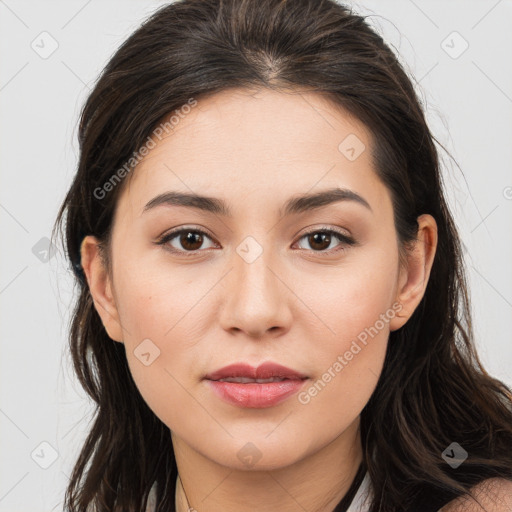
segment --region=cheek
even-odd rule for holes
[[[389,331],[389,320],[394,317],[395,311],[393,305],[396,294],[397,270],[397,260],[392,254],[375,251],[358,254],[353,260],[347,260],[347,265],[340,269],[333,269],[327,274],[324,269],[323,274],[311,275],[302,280],[303,286],[298,293],[311,308],[317,319],[316,324],[322,326],[322,354],[332,357],[333,353],[342,352],[349,349],[351,341],[358,338],[362,341],[369,335],[369,329],[376,338],[375,326],[378,332],[382,331],[385,340]],[[304,322],[303,329],[307,328]],[[301,282],[298,278],[295,282]]]
[[[365,261],[356,267],[352,267],[350,272],[340,272],[329,281],[329,285],[321,287],[317,285],[314,292],[309,294],[309,303],[322,321],[322,336],[308,347],[316,372],[311,386],[305,389],[299,399],[304,406],[311,407],[311,413],[319,414],[328,409],[330,419],[338,422],[348,415],[354,417],[361,411],[373,392],[384,362],[389,334],[389,324],[396,314],[399,304],[393,302],[396,289],[395,259],[374,258],[374,261]]]
[[[205,304],[198,304],[215,282],[212,276],[201,274],[205,278],[199,278],[191,266],[184,269],[167,269],[152,265],[146,265],[140,264],[139,268],[126,268],[116,276],[116,288],[119,299],[118,311],[126,333],[128,343],[132,344],[147,338],[158,340],[164,340],[172,337],[175,331],[180,329],[183,324],[190,323],[190,317]]]
[[[212,276],[208,279],[198,281],[192,274],[192,270],[166,275],[152,269],[153,273],[145,272],[141,268],[139,272],[132,271],[117,275],[116,294],[119,298],[118,309],[125,335],[124,342],[128,362],[132,376],[143,398],[156,415],[168,426],[180,421],[180,414],[176,413],[190,408],[190,395],[184,390],[189,386],[190,370],[197,361],[197,351],[193,347],[202,336],[202,324],[196,321],[198,315],[208,307],[208,291],[216,281]]]
[[[329,310],[330,325],[336,334],[323,339],[321,344],[310,344],[311,359],[315,362],[315,372],[307,386],[297,395],[301,417],[307,422],[309,418],[322,418],[322,431],[317,442],[335,437],[346,428],[358,417],[370,398],[377,384],[384,363],[389,335],[389,321],[393,318],[394,310],[389,308],[386,294],[360,297],[359,293],[344,295],[346,301]],[[364,299],[359,302],[354,300],[360,298]]]

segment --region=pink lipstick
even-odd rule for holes
[[[307,376],[278,364],[270,362],[266,362],[256,368],[246,363],[235,363],[222,368],[205,376],[205,379],[215,393],[224,400],[236,406],[248,408],[265,408],[275,406],[297,392],[302,387]]]

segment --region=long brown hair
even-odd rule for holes
[[[125,41],[108,63],[82,109],[79,130],[80,155],[77,173],[58,214],[53,234],[60,227],[78,290],[69,339],[74,368],[84,388],[98,406],[94,423],[75,465],[66,494],[66,507],[72,512],[84,511],[91,505],[102,511],[144,511],[151,486],[157,485],[157,511],[174,511],[174,491],[177,472],[169,430],[151,411],[139,393],[129,371],[123,345],[110,340],[95,309],[80,264],[80,243],[85,235],[94,235],[103,242],[107,259],[113,214],[119,192],[126,180],[105,192],[104,184],[119,174],[163,118],[189,102],[226,89],[264,87],[278,90],[298,88],[320,94],[361,120],[370,130],[374,139],[373,156],[375,170],[390,192],[393,202],[395,227],[402,251],[417,236],[417,216],[431,213],[438,225],[438,246],[425,295],[406,325],[390,334],[384,367],[375,391],[362,412],[360,425],[364,462],[370,476],[374,497],[370,512],[413,510],[426,496],[437,496],[441,502],[463,495],[475,484],[491,476],[512,479],[512,393],[506,386],[486,373],[475,351],[461,244],[441,186],[440,166],[436,146],[410,79],[389,47],[361,16],[332,0],[181,0],[160,8]],[[455,470],[440,455],[453,442],[457,442],[468,452],[468,458]]]

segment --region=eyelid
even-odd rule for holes
[[[319,232],[325,232],[334,233],[338,235],[344,239],[354,241],[351,235],[341,230],[341,228],[332,226],[325,225],[323,226],[314,226],[310,228],[306,228],[308,229],[300,235],[299,239],[311,234]]]
[[[316,233],[323,233],[334,234],[340,242],[340,245],[352,246],[357,245],[357,241],[351,236],[341,231],[340,228],[325,226],[315,226],[302,233],[293,244],[295,245],[306,236]],[[211,233],[204,228],[200,228],[192,226],[183,226],[171,230],[160,236],[155,243],[158,245],[166,245],[169,241],[174,239],[178,235],[184,232],[193,232],[205,235],[216,243],[215,238]],[[327,250],[317,251],[305,249],[298,249],[320,256],[328,256],[338,252],[342,252],[348,248],[336,246],[336,248]],[[193,251],[185,251],[173,248],[169,250],[173,253],[188,256],[195,256],[212,248],[204,249],[200,249]]]
[[[340,241],[340,245],[332,249],[320,251],[317,251],[305,249],[299,249],[299,250],[314,254],[316,256],[324,257],[331,256],[335,253],[344,252],[348,248],[345,246],[353,246],[357,245],[357,241],[352,236],[345,233],[336,227],[322,226],[315,226],[302,233],[294,244],[294,245],[305,237],[315,233],[323,233],[334,234],[336,238]]]
[[[204,228],[200,228],[192,226],[181,226],[164,233],[156,240],[155,244],[165,246],[172,240],[177,236],[184,232],[193,232],[202,234],[215,241],[215,237],[208,231]],[[194,256],[201,252],[204,252],[209,249],[204,249],[193,251],[185,251],[167,247],[167,250],[175,254],[178,254],[186,256]]]

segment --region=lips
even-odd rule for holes
[[[269,361],[256,368],[244,363],[237,363],[224,367],[205,376],[205,380],[218,397],[233,405],[249,408],[264,408],[276,405],[295,393],[302,387],[307,376],[284,366]]]
[[[267,361],[256,368],[244,363],[237,363],[229,365],[207,375],[206,379],[215,381],[232,378],[243,378],[252,380],[277,378],[280,379],[301,380],[308,377],[307,376],[281,365]]]

